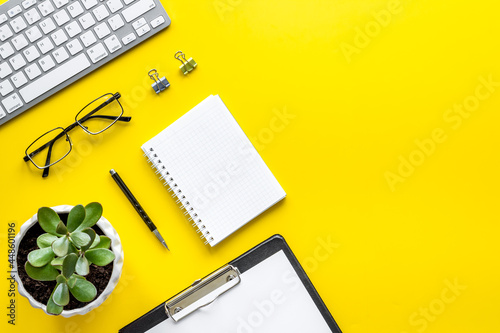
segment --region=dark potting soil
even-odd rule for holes
[[[38,249],[36,242],[38,236],[46,232],[36,223],[29,229],[19,244],[19,249],[17,256],[18,274],[27,292],[36,300],[43,304],[47,304],[53,290],[56,285],[56,281],[37,281],[28,276],[25,270],[25,265],[29,253],[33,250]],[[104,291],[110,279],[113,268],[113,262],[106,266],[100,267],[92,264],[90,268],[90,273],[84,278],[93,283],[97,290],[97,294],[96,298]],[[81,302],[77,300],[71,294],[69,304],[64,307],[64,310],[71,310],[83,307],[90,303]],[[104,234],[96,224],[93,228],[98,235]],[[60,214],[61,220],[66,224],[68,214]]]

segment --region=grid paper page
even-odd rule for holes
[[[286,194],[220,98],[216,96],[210,96],[142,147],[147,154],[152,147],[157,158],[169,173],[181,196],[185,196],[184,202],[195,221],[202,220],[197,225],[212,247],[213,246],[283,198]]]
[[[330,329],[287,258],[281,250],[241,275],[241,283],[221,296],[213,303],[194,312],[176,323],[170,319],[163,321],[145,333],[159,333],[163,332],[184,333],[200,332],[211,333],[274,333],[278,332],[301,333],[307,332],[322,333],[332,333]]]

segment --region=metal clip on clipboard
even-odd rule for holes
[[[196,281],[188,288],[182,292],[168,300],[165,304],[165,310],[168,316],[172,318],[176,322],[197,310],[212,303],[221,295],[236,286],[241,282],[240,272],[237,268],[231,265],[227,265],[204,278]]]

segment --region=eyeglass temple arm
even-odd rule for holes
[[[96,116],[92,116],[85,120],[87,120],[93,118],[101,118],[105,119],[114,120],[116,119],[116,116],[115,116],[97,115]],[[120,117],[116,120],[118,121],[129,122],[131,121],[131,117]]]
[[[55,142],[53,139],[52,141],[49,145],[46,161],[45,165],[47,166],[50,165],[51,154],[54,142]],[[43,171],[42,177],[44,178],[48,176],[49,174],[49,167],[46,167]]]
[[[30,156],[24,156],[23,159],[26,162],[28,162],[30,158],[35,156],[42,151],[49,145],[54,143],[54,142],[60,138],[67,132],[71,130],[77,126],[78,122],[75,122],[69,126],[61,133],[53,139],[50,141],[46,143],[28,155]],[[116,117],[114,116],[97,115],[95,116],[91,116],[81,121],[80,122],[81,123],[92,118],[102,118],[112,120],[116,119]],[[129,122],[131,121],[131,117],[120,117],[116,120],[118,121]]]

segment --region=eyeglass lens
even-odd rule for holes
[[[62,128],[56,128],[56,129],[49,131],[38,139],[28,148],[27,153],[35,165],[41,169],[56,163],[67,155],[71,150],[71,143],[68,137]],[[47,166],[47,161],[50,153],[50,159]],[[33,157],[29,155],[36,153]]]
[[[116,98],[109,103],[102,105],[114,96],[111,94],[107,94],[95,100],[80,111],[76,118],[79,125],[83,127],[92,134],[97,134],[112,126],[123,113],[123,108]]]

